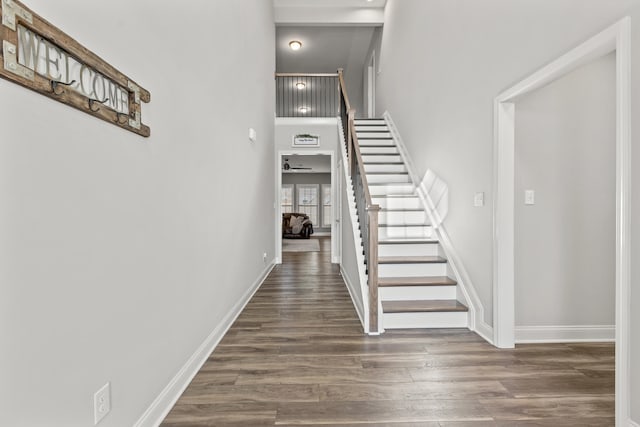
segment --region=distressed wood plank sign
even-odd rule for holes
[[[150,93],[111,65],[16,0],[0,0],[0,11],[2,18],[0,29],[0,77],[13,82],[117,126],[145,137],[150,136],[150,128],[141,122],[141,102],[150,103]]]

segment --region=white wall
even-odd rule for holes
[[[29,0],[28,5],[151,91],[152,103],[143,106],[143,121],[151,126],[152,136],[146,140],[3,80],[0,84],[0,286],[0,403],[0,426],[93,426],[93,393],[107,381],[112,381],[112,410],[100,426],[131,426],[274,259],[273,116],[274,29],[271,3],[250,0],[216,1],[196,0],[180,4],[147,0],[98,2]],[[258,143],[248,143],[248,127],[258,131]],[[236,171],[238,158],[249,173]],[[259,215],[262,227],[249,227]],[[268,253],[268,261],[263,264],[262,252]]]
[[[518,100],[516,106],[515,199],[515,268],[516,326],[574,326],[615,325],[615,148],[616,144],[615,111],[616,56],[613,52]],[[535,205],[524,205],[524,192],[529,189],[535,190]]]
[[[294,151],[303,154],[308,151],[308,152],[320,150],[325,151],[336,151],[338,146],[337,120],[330,118],[326,119],[322,118],[318,119],[308,118],[276,118],[275,135],[275,143],[277,151]],[[319,147],[292,147],[293,137],[298,134],[304,134],[306,133],[320,136]]]
[[[632,17],[632,69],[637,70],[640,65],[640,32],[636,22],[640,17],[640,0],[538,0],[534,1],[492,0],[459,0],[455,2],[448,0],[389,0],[386,8],[377,93],[378,115],[388,109],[396,122],[419,172],[424,173],[429,166],[448,183],[450,187],[450,210],[446,226],[485,307],[485,320],[492,324],[492,250],[493,100],[499,93],[626,15]],[[635,321],[632,325],[632,377],[634,385],[631,404],[634,420],[640,422],[640,332],[637,327],[640,308],[640,264],[632,263],[632,311]],[[635,169],[633,176],[632,252],[637,257],[640,246],[640,173]],[[632,111],[640,110],[640,88],[635,73],[632,84]],[[485,191],[486,203],[484,208],[472,208],[473,193]],[[640,147],[636,144],[638,132],[632,130],[634,165],[640,165]]]

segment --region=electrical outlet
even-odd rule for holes
[[[111,409],[110,386],[110,382],[107,382],[104,386],[99,389],[94,395],[94,424],[98,424],[110,411]]]
[[[263,253],[263,262],[266,262],[267,260],[267,253],[265,253],[267,252]]]

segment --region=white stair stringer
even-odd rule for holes
[[[467,272],[442,223],[446,214],[446,185],[444,195],[441,188],[434,189],[434,179],[438,179],[430,170],[423,181],[417,174],[405,145],[398,130],[389,113],[385,112],[383,116],[386,127],[392,137],[393,144],[398,151],[403,165],[408,172],[415,189],[414,194],[391,197],[372,193],[373,202],[380,204],[381,208],[389,207],[398,208],[406,207],[415,208],[418,203],[424,210],[432,227],[432,239],[437,240],[438,255],[448,260],[448,269],[449,276],[457,281],[456,290],[457,299],[463,302],[468,308],[468,312],[426,313],[410,313],[403,317],[404,313],[385,313],[384,328],[411,327],[425,327],[420,325],[429,324],[433,327],[466,327],[475,331],[489,342],[493,341],[493,328],[484,321],[484,308]],[[401,255],[408,255],[404,252],[390,252],[388,248],[381,244],[379,250],[387,256],[393,253]],[[437,198],[435,202],[431,199],[431,195]]]
[[[456,281],[450,277],[451,269],[433,224],[433,219],[426,208],[427,204],[419,193],[420,189],[394,136],[385,120],[385,125],[356,121],[356,132],[361,150],[372,202],[380,206],[378,236],[378,276],[382,323],[385,329],[400,328],[465,328],[469,325],[466,301],[459,293]],[[385,139],[375,140],[376,144],[371,144],[372,137]],[[443,204],[448,201],[443,197]]]
[[[344,178],[342,184],[347,194],[346,200],[348,204],[349,218],[342,218],[343,221],[350,221],[353,233],[353,237],[355,244],[356,261],[358,269],[360,297],[362,301],[363,312],[358,314],[364,330],[368,334],[372,334],[369,322],[368,276],[366,270],[366,266],[364,254],[362,250],[363,241],[359,227],[357,208],[355,202],[355,192],[351,178],[349,175],[348,168],[349,163],[347,159],[346,145],[344,135],[341,118],[338,118],[338,129],[340,146],[342,174]],[[347,288],[357,310],[358,305],[355,300],[351,289],[347,284]],[[381,332],[372,335],[383,333],[382,322],[380,318],[377,330]],[[382,312],[381,302],[378,302],[378,313]],[[343,271],[343,278],[345,274]]]

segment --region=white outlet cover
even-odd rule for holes
[[[255,129],[251,128],[249,128],[249,140],[252,142],[256,142],[257,140],[257,133]]]
[[[96,425],[109,413],[111,409],[110,388],[110,382],[107,382],[104,386],[99,389],[94,395],[94,424]]]

